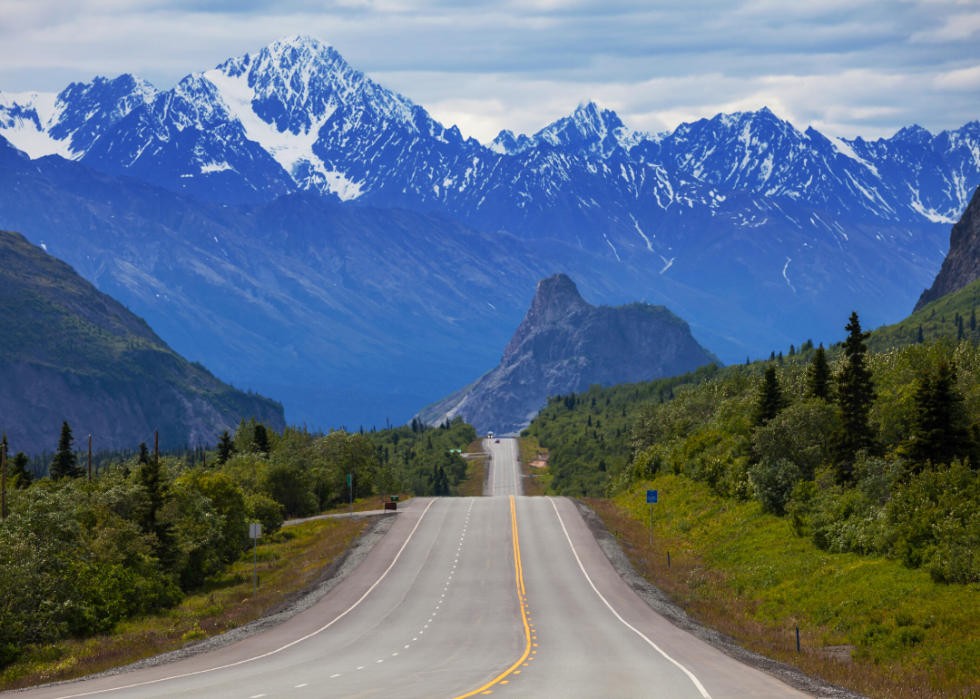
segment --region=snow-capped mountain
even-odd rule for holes
[[[613,112],[590,102],[530,136],[503,131],[487,146],[437,122],[419,105],[379,85],[348,65],[335,49],[309,37],[291,37],[182,80],[163,92],[132,76],[72,85],[59,95],[0,95],[0,134],[33,158],[54,153],[114,175],[127,175],[207,201],[235,204],[268,202],[283,194],[305,191],[357,205],[443,213],[477,229],[508,232],[526,240],[555,239],[627,267],[729,299],[785,336],[833,338],[849,311],[858,308],[872,325],[904,317],[938,271],[948,244],[948,231],[980,181],[980,121],[936,135],[913,125],[879,141],[833,139],[811,128],[802,131],[768,110],[716,115],[659,135],[633,131]],[[767,349],[732,335],[727,346],[708,345],[728,361]],[[686,315],[696,334],[713,320]]]

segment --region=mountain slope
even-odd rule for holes
[[[942,266],[931,287],[923,292],[915,307],[916,312],[931,302],[965,287],[980,277],[980,186],[974,192],[970,203],[957,223],[953,226],[950,237],[949,252],[943,262]]]
[[[72,268],[34,246],[17,233],[0,231],[0,327],[3,331],[0,358],[0,420],[14,449],[35,452],[56,449],[62,420],[68,420],[77,438],[91,433],[97,449],[132,448],[159,430],[163,445],[214,444],[223,429],[233,429],[241,419],[255,416],[278,430],[284,427],[282,405],[256,395],[248,395],[219,381],[200,364],[190,364],[167,346],[140,318],[78,276]]]
[[[528,424],[551,396],[583,391],[593,384],[611,385],[616,383],[641,381],[682,374],[714,361],[714,357],[698,344],[686,323],[664,307],[640,303],[614,307],[589,305],[580,295],[574,282],[565,274],[557,274],[539,282],[535,296],[525,318],[504,351],[500,364],[472,385],[423,411],[420,417],[429,424],[439,424],[458,415],[481,432],[491,430],[504,433],[519,430]]]

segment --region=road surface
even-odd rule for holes
[[[619,578],[572,502],[563,498],[505,497],[411,499],[390,529],[356,570],[310,610],[269,631],[223,649],[156,668],[25,692],[23,699],[67,697],[257,699],[309,699],[325,697],[434,697],[450,699],[487,695],[506,698],[549,697],[592,699],[599,697],[651,697],[667,699],[763,699],[804,696],[774,678],[740,664],[659,617]],[[496,488],[519,489],[519,479],[510,466],[498,475]],[[503,441],[493,445],[496,465],[504,463],[497,455],[515,447]]]
[[[519,464],[519,451],[516,439],[506,438],[501,438],[498,444],[494,439],[487,439],[483,440],[484,449],[492,456],[487,462],[487,467],[490,471],[484,495],[493,496],[523,495],[523,491],[521,475]]]

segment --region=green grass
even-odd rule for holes
[[[795,536],[787,519],[764,514],[757,502],[740,502],[715,496],[707,486],[682,476],[662,475],[610,501],[596,501],[610,528],[629,539],[630,554],[641,570],[708,625],[735,636],[746,645],[777,659],[801,665],[806,671],[876,697],[963,697],[980,695],[980,585],[946,585],[933,582],[927,571],[907,569],[897,561],[848,553],[834,554],[818,550],[810,540]],[[659,503],[654,506],[654,547],[648,545],[649,508],[643,495],[648,487],[659,489]],[[835,661],[819,649],[831,646],[853,646],[853,663]],[[796,657],[794,628],[799,626],[808,652]],[[666,569],[666,550],[671,550],[673,568]],[[617,525],[615,509],[630,521]]]

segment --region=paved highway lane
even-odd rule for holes
[[[523,491],[521,474],[519,466],[519,450],[517,440],[512,438],[500,438],[499,444],[493,439],[484,439],[484,449],[492,455],[487,464],[490,472],[487,482],[487,491],[485,495],[498,496],[522,495]]]
[[[363,563],[317,605],[277,628],[218,651],[168,665],[111,677],[25,692],[24,697],[51,699],[58,697],[204,697],[226,699],[353,697],[442,697],[452,699],[489,694],[500,697],[655,697],[667,699],[714,699],[798,697],[804,696],[761,672],[747,668],[658,617],[616,574],[571,501],[560,498],[497,497],[412,500]]]

